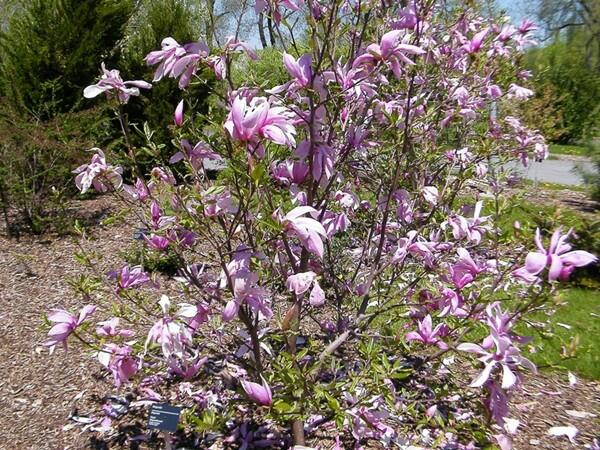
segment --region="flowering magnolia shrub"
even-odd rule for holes
[[[556,231],[551,238],[497,227],[507,175],[502,167],[513,158],[525,164],[548,155],[543,137],[511,115],[513,102],[526,100],[533,93],[522,85],[530,75],[516,65],[534,26],[525,20],[518,28],[481,17],[466,5],[456,10],[442,2],[419,0],[401,8],[400,2],[298,1],[257,1],[257,12],[272,16],[289,81],[279,86],[235,85],[237,59],[260,57],[233,36],[222,49],[209,49],[203,42],[181,44],[168,37],[145,60],[156,67],[155,82],[165,77],[178,78],[183,99],[174,110],[175,147],[169,162],[143,174],[135,162],[136,149],[127,148],[132,174],[108,163],[99,149],[89,165],[77,168],[77,187],[107,192],[133,212],[145,246],[153,253],[175,255],[180,273],[171,280],[147,273],[145,267],[125,265],[77,286],[90,304],[78,314],[54,310],[47,344],[51,349],[75,338],[93,349],[94,356],[122,391],[134,393],[142,402],[167,401],[186,407],[176,440],[207,446],[216,439],[233,448],[315,446],[322,448],[359,448],[373,440],[385,445],[472,449],[494,441],[507,450],[519,423],[509,416],[508,399],[523,384],[523,374],[537,370],[520,349],[529,339],[516,333],[513,327],[532,310],[541,306],[575,268],[596,261],[588,252],[571,250],[568,241],[571,232]],[[197,75],[209,67],[223,83],[213,91],[221,105],[205,117],[194,112],[194,98],[186,98],[186,86],[204,81]],[[117,71],[105,71],[102,80],[86,90],[86,95],[106,94],[120,109],[144,82],[123,82]],[[100,430],[108,434],[120,413],[107,405]],[[301,39],[288,24],[295,18],[305,24]],[[225,168],[215,177],[211,175],[216,164]]]

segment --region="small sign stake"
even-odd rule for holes
[[[149,429],[153,429],[171,432],[175,432],[176,431],[182,409],[181,407],[177,407],[166,404],[153,404],[151,408],[147,425]]]

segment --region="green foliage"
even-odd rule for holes
[[[554,230],[562,226],[564,230],[572,229],[574,234],[569,241],[574,248],[584,248],[593,254],[600,255],[600,220],[596,217],[585,215],[571,209],[553,205],[543,205],[526,201],[514,195],[500,206],[500,214],[498,222],[499,229],[504,230],[502,237],[506,241],[517,239],[522,243],[528,246],[532,246],[531,237],[537,228],[541,229],[542,234],[548,238]],[[576,270],[571,277],[570,284],[588,287],[593,286],[597,287],[600,282],[600,271],[597,263]],[[515,232],[512,225],[519,221],[521,231]],[[488,205],[483,214],[493,214]],[[528,241],[522,241],[525,236]]]
[[[4,219],[7,224],[8,231],[17,235],[24,226],[35,233],[39,233],[49,228],[62,232],[70,229],[72,218],[65,205],[66,198],[75,193],[72,170],[89,156],[83,151],[96,144],[100,145],[110,139],[110,122],[105,119],[105,108],[101,107],[75,113],[58,114],[52,119],[44,122],[35,120],[27,116],[21,117],[5,104],[0,104],[0,189],[2,193],[0,200],[5,213]],[[8,213],[11,208],[17,213],[16,217]]]
[[[532,351],[528,356],[537,364],[541,366],[549,366],[571,370],[585,377],[598,380],[600,376],[600,355],[597,350],[600,345],[600,294],[597,290],[585,289],[569,289],[561,293],[555,300],[555,304],[549,308],[534,315],[530,326],[521,330],[528,334],[534,334],[534,340],[529,347]]]
[[[0,90],[21,113],[27,112],[43,121],[59,113],[81,109],[82,89],[98,76],[99,62],[104,61],[111,67],[117,56],[115,45],[122,38],[132,10],[132,2],[127,0],[34,0],[23,4],[24,8],[11,18],[6,32],[0,34],[0,50],[2,61],[0,72]]]
[[[600,128],[600,74],[586,65],[586,54],[582,41],[584,36],[573,35],[566,37],[559,36],[552,44],[532,50],[527,54],[526,65],[535,72],[535,88],[538,93],[538,99],[547,90],[551,91],[554,99],[549,106],[559,112],[562,118],[562,122],[556,125],[564,131],[558,136],[554,136],[559,143],[573,143],[595,134]],[[538,113],[538,117],[544,118],[548,114],[542,114]]]
[[[129,79],[142,79],[151,82],[156,67],[147,65],[144,60],[145,56],[152,51],[160,49],[162,39],[168,36],[172,37],[181,44],[197,41],[200,37],[199,32],[202,17],[198,11],[197,2],[190,0],[186,1],[168,0],[146,0],[141,3],[128,28],[127,34],[122,44],[122,57],[118,64],[123,76]],[[198,76],[207,82],[194,82],[185,92],[180,90],[176,80],[164,79],[159,83],[154,83],[153,88],[145,92],[143,96],[127,105],[126,109],[131,123],[135,123],[139,126],[145,122],[150,123],[155,130],[159,130],[160,136],[156,137],[158,141],[167,141],[171,137],[168,128],[173,125],[173,114],[175,106],[183,97],[196,104],[196,111],[202,113],[207,111],[206,102],[214,82],[214,75],[208,71],[199,71]]]
[[[167,250],[164,252],[153,251],[140,244],[135,244],[121,255],[126,262],[132,266],[139,265],[143,267],[145,271],[152,273],[156,272],[171,276],[175,275],[181,266],[181,261],[177,254],[171,251]]]
[[[589,150],[587,147],[579,145],[567,145],[551,144],[549,147],[549,151],[551,155],[554,154],[564,155],[583,156],[588,156]]]
[[[273,47],[268,47],[257,52],[259,59],[255,61],[245,58],[238,63],[234,68],[233,75],[234,83],[239,84],[242,82],[248,85],[254,85],[269,89],[275,86],[283,84],[290,80],[290,76],[285,69],[282,63],[282,51]]]

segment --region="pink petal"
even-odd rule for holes
[[[528,272],[535,275],[542,271],[546,265],[547,259],[547,255],[541,253],[535,252],[530,252],[526,258],[525,267]]]
[[[325,302],[325,296],[324,292],[320,286],[318,282],[315,281],[314,286],[311,292],[309,297],[309,301],[312,306],[320,306],[324,304]]]
[[[563,264],[572,265],[576,267],[581,267],[593,263],[597,261],[597,257],[586,251],[576,250],[564,254],[560,256]]]
[[[472,387],[480,387],[484,385],[486,383],[490,376],[491,372],[495,365],[494,363],[488,363],[480,374],[470,385]]]
[[[558,279],[561,273],[563,266],[560,256],[554,254],[551,258],[551,262],[548,277],[550,281],[553,281]]]

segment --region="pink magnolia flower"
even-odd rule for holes
[[[109,185],[117,189],[121,187],[122,183],[122,174],[123,170],[121,167],[117,167],[107,164],[104,153],[101,149],[97,148],[90,149],[95,152],[89,164],[82,165],[73,171],[77,175],[75,179],[75,184],[81,193],[85,193],[92,186],[99,192],[107,192],[109,189]]]
[[[524,34],[525,34],[531,31],[538,29],[534,22],[526,18],[522,20],[522,21],[518,28],[519,33]]]
[[[192,338],[189,329],[184,325],[176,321],[169,314],[170,298],[163,294],[159,302],[163,315],[163,317],[154,323],[148,334],[145,344],[145,351],[147,351],[149,344],[153,342],[159,344],[165,357],[169,358],[172,354],[182,358],[185,346],[191,342]]]
[[[213,151],[205,142],[199,141],[193,148],[187,139],[182,139],[180,143],[181,147],[181,150],[170,157],[169,163],[174,164],[184,159],[188,160],[195,170],[200,170],[203,164],[205,159],[212,160],[220,160],[221,156]]]
[[[228,302],[222,313],[223,319],[227,321],[234,319],[237,316],[240,306],[245,303],[258,314],[266,319],[270,319],[273,314],[268,301],[268,291],[257,285],[258,281],[258,275],[250,271],[240,271],[231,277],[233,284],[234,298]]]
[[[153,200],[150,206],[150,211],[151,225],[154,230],[159,230],[169,226],[177,220],[174,216],[163,216],[160,206],[156,200]]]
[[[298,185],[303,183],[308,175],[309,171],[309,166],[303,161],[292,160],[288,159],[288,160],[272,166],[272,173],[274,178],[278,181],[288,186],[292,184]]]
[[[233,298],[226,305],[222,313],[223,319],[227,321],[232,320],[237,316],[240,306],[245,303],[260,316],[269,319],[272,317],[273,313],[269,305],[268,291],[258,285],[259,278],[257,274],[250,269],[250,260],[254,254],[246,245],[240,245],[236,250],[231,260],[227,265],[227,273],[222,270],[220,287],[223,288],[229,285],[233,291]]]
[[[174,115],[174,122],[177,127],[181,127],[183,123],[184,117],[183,113],[184,107],[184,100],[182,99],[178,104],[175,110]]]
[[[210,59],[208,57],[210,51],[208,47],[204,42],[199,41],[193,43],[185,44],[183,47],[185,54],[177,58],[168,74],[171,78],[179,78],[179,82],[178,85],[180,89],[185,89],[191,81],[192,77],[197,71],[199,62],[203,61],[204,62],[209,63]]]
[[[177,61],[186,54],[186,50],[176,40],[171,37],[167,37],[161,41],[161,50],[150,52],[145,58],[146,64],[151,65],[160,64],[155,73],[153,81],[159,81],[165,75],[171,74],[174,66]]]
[[[228,190],[223,190],[225,191],[212,194],[204,195],[202,199],[202,202],[204,206],[204,214],[208,217],[219,217],[228,214],[235,214],[238,210],[238,208],[234,202],[234,199]]]
[[[494,336],[505,337],[520,344],[524,344],[531,341],[531,337],[526,337],[520,336],[511,331],[513,325],[514,317],[513,315],[502,311],[501,307],[499,302],[494,302],[486,307],[486,322],[491,331],[491,333],[482,341],[482,348],[489,349],[494,346]]]
[[[475,34],[473,38],[462,46],[463,50],[470,54],[478,52],[481,48],[484,40],[486,36],[489,33],[490,29],[489,27]]]
[[[131,95],[132,96],[139,96],[140,93],[139,88],[148,89],[152,88],[151,84],[141,80],[123,81],[118,70],[107,70],[103,62],[101,66],[103,74],[100,81],[96,84],[85,87],[83,94],[85,98],[93,98],[102,93],[106,93],[107,96],[116,95],[121,103],[127,103]]]
[[[106,321],[100,322],[97,324],[96,333],[97,335],[105,337],[115,337],[119,336],[128,338],[134,336],[134,331],[127,329],[119,329],[120,318],[114,317]]]
[[[329,146],[322,143],[314,143],[312,150],[312,172],[311,172],[313,179],[319,181],[323,184],[328,182],[333,175],[334,155],[334,150]],[[309,141],[304,140],[297,145],[295,152],[296,156],[305,160],[311,156],[311,145]]]
[[[170,358],[168,361],[169,370],[173,373],[179,376],[185,380],[190,380],[195,377],[198,373],[201,367],[209,360],[206,356],[201,358],[197,357],[190,361],[174,358]]]
[[[254,97],[248,102],[247,98],[238,96],[234,100],[224,127],[234,139],[257,146],[261,139],[265,138],[277,144],[291,146],[295,145],[294,135],[296,131],[292,121],[295,114],[284,106],[276,106],[272,107],[265,97]],[[264,150],[257,148],[257,156],[264,156]]]
[[[506,336],[498,336],[492,329],[492,338],[496,348],[494,351],[488,351],[481,346],[473,343],[463,343],[457,346],[457,350],[475,353],[480,355],[479,360],[486,365],[480,375],[469,385],[472,387],[479,387],[484,385],[489,379],[494,368],[499,366],[502,370],[502,389],[509,389],[517,383],[517,376],[515,372],[517,366],[522,366],[527,368],[535,373],[537,371],[535,365],[526,358],[521,355],[519,350],[513,345],[511,340]]]
[[[508,90],[508,97],[520,100],[526,100],[530,97],[534,95],[534,92],[531,90],[520,86],[513,83],[511,83]]]
[[[309,290],[312,285],[312,289],[309,296],[309,301],[312,306],[321,306],[325,301],[325,295],[316,278],[317,277],[316,273],[312,271],[307,271],[309,272],[300,273],[289,276],[286,281],[286,285],[289,291],[293,292],[298,296],[303,294]]]
[[[305,54],[297,60],[292,56],[284,52],[283,57],[284,66],[290,75],[295,78],[295,84],[299,87],[304,88],[309,86],[311,82],[313,73],[311,66],[311,54]]]
[[[484,225],[488,218],[480,216],[482,210],[483,202],[479,201],[475,206],[473,216],[472,218],[466,218],[460,215],[456,215],[450,218],[447,223],[451,226],[454,239],[459,240],[466,239],[476,245],[480,243],[483,235],[490,229],[489,225]]]
[[[513,272],[513,275],[529,281],[534,281],[539,274],[548,266],[548,281],[560,280],[565,282],[576,267],[582,267],[597,261],[597,257],[588,252],[580,250],[571,251],[572,246],[566,243],[572,231],[572,230],[563,235],[560,228],[553,233],[549,248],[545,249],[542,244],[540,231],[538,227],[535,236],[535,242],[539,251],[529,253],[526,258],[525,266]]]
[[[48,333],[49,340],[42,345],[49,347],[49,352],[52,354],[57,344],[62,344],[63,348],[67,351],[67,339],[90,315],[94,313],[97,307],[96,305],[87,305],[81,309],[78,318],[65,310],[55,309],[48,315],[48,320],[55,323],[51,328]]]
[[[468,251],[463,248],[458,248],[457,252],[459,256],[459,261],[450,267],[451,278],[456,288],[461,289],[472,282],[478,274],[485,271],[487,267],[478,265],[471,257]]]
[[[315,254],[320,258],[323,258],[324,247],[322,238],[327,238],[326,230],[320,222],[312,218],[304,217],[306,214],[317,215],[318,211],[309,206],[300,206],[293,209],[284,216],[278,219],[283,226],[286,234],[297,237],[305,248],[309,251]],[[280,214],[278,209],[276,216]]]
[[[432,207],[436,205],[437,205],[439,198],[439,193],[438,189],[434,186],[427,186],[422,189],[422,194],[424,198]]]
[[[196,332],[200,325],[208,321],[209,315],[210,314],[209,307],[203,303],[192,304],[184,303],[179,304],[179,309],[176,314],[182,321],[186,323],[191,332]]]
[[[402,30],[393,30],[383,35],[379,44],[370,44],[366,49],[365,53],[356,58],[352,66],[354,68],[365,66],[371,69],[380,62],[386,64],[393,72],[397,79],[400,79],[402,74],[401,62],[410,65],[416,64],[405,55],[407,54],[420,55],[427,53],[421,48],[413,45],[400,43],[398,41],[403,32]]]
[[[132,348],[128,345],[121,346],[111,343],[105,345],[98,353],[98,359],[101,364],[112,373],[116,386],[118,387],[129,380],[138,370],[138,365],[132,355]]]
[[[430,315],[428,315],[422,320],[418,322],[418,331],[412,331],[406,334],[406,341],[418,341],[428,345],[437,345],[440,349],[444,350],[448,349],[448,345],[439,338],[447,333],[447,327],[442,323],[438,324],[435,328],[432,329],[432,319]]]
[[[241,383],[244,390],[250,399],[259,405],[264,406],[272,406],[272,394],[271,390],[269,386],[263,378],[262,380],[262,385],[253,382],[242,380]]]
[[[118,273],[117,271],[109,273],[108,277],[117,279],[119,290],[131,288],[135,288],[147,283],[151,283],[151,280],[148,274],[144,272],[141,266],[137,266],[129,267],[129,265],[124,265]]]
[[[151,175],[157,182],[161,182],[170,185],[174,186],[176,184],[176,180],[170,169],[161,167],[154,167],[151,171]]]
[[[154,184],[155,183],[151,182],[147,184],[139,178],[138,178],[133,186],[129,185],[123,185],[123,190],[129,194],[134,200],[144,201],[150,197],[151,193],[154,188]]]
[[[153,234],[149,237],[144,234],[144,238],[149,247],[155,250],[162,251],[166,249],[170,245],[170,240],[163,236]]]

